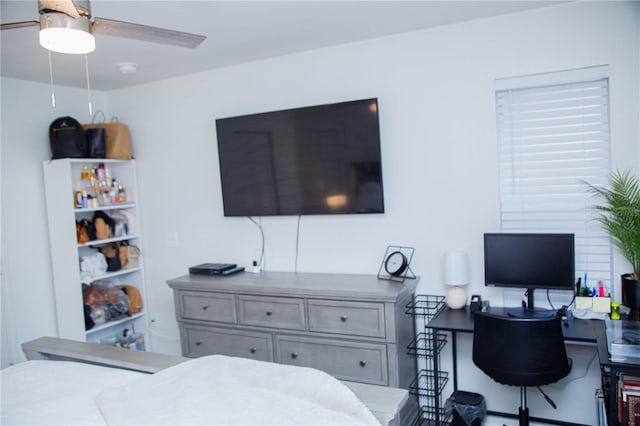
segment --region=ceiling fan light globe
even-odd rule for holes
[[[90,34],[78,30],[66,28],[50,28],[40,31],[40,44],[45,48],[55,52],[69,54],[86,54],[95,51],[95,38]]]
[[[87,17],[83,17],[73,18],[63,14],[57,13],[50,13],[41,15],[40,26],[39,40],[42,47],[55,52],[69,54],[86,54],[95,51],[95,38],[90,32],[90,23]]]

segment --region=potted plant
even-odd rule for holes
[[[626,171],[617,171],[611,174],[609,188],[588,184],[591,193],[605,200],[603,204],[594,207],[601,212],[596,218],[613,239],[613,243],[620,252],[631,264],[634,271],[621,275],[622,297],[623,304],[632,308],[632,314],[637,317],[640,306],[640,183],[638,177],[628,170]]]

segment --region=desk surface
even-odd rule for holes
[[[473,315],[469,311],[468,306],[463,309],[455,310],[445,307],[426,324],[426,327],[445,331],[473,333],[474,327]],[[563,334],[566,341],[589,342],[596,342],[596,333],[595,324],[602,320],[586,320],[573,318],[570,313],[567,320],[563,322]],[[491,307],[488,312],[495,314],[505,314],[505,308],[499,307]]]
[[[640,373],[640,363],[634,362],[611,361],[609,357],[606,330],[606,325],[604,321],[600,321],[595,327],[598,345],[598,350],[600,362],[602,366],[610,367],[622,371],[627,371],[630,373],[636,374]]]

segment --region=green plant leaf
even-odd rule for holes
[[[588,186],[591,193],[604,200],[603,204],[594,206],[600,213],[596,218],[612,238],[614,245],[631,264],[636,280],[640,275],[640,183],[638,177],[629,170],[624,171],[616,171],[610,175],[609,187],[596,186],[585,182]]]

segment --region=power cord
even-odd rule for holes
[[[553,305],[551,301],[549,293],[549,289],[547,289],[546,292],[547,301],[551,307],[551,309],[556,310]],[[566,305],[567,307],[572,305],[574,303],[576,295],[574,291],[573,294],[573,296],[570,302]]]
[[[542,394],[547,402],[555,409],[557,409],[557,407],[553,400],[544,392],[540,386],[537,386],[538,389]]]
[[[300,229],[301,215],[298,216],[297,225],[296,237],[295,254],[295,262],[294,271],[297,272],[298,268],[298,261],[299,245]]]
[[[568,384],[572,382],[583,378],[587,376],[589,370],[597,355],[597,350],[594,350],[594,352],[584,371],[581,375],[574,377],[572,377],[567,380],[563,380],[562,382],[562,386],[557,386],[558,384],[551,385],[555,388],[565,388]]]
[[[250,216],[247,218],[258,227],[261,237],[261,242],[260,257],[258,261],[258,266],[259,264],[264,271],[266,269],[265,246],[265,239],[264,232],[261,221],[260,216],[257,220]],[[297,272],[298,266],[299,243],[300,235],[300,231],[301,215],[299,215],[297,221],[296,239],[295,250],[295,260],[294,271]]]
[[[264,232],[261,221],[261,218],[259,217],[257,222],[253,217],[249,216],[248,215],[248,219],[255,224],[258,228],[260,232],[261,238],[261,242],[260,257],[258,261],[258,264],[263,270],[266,269],[265,248],[265,241]]]

